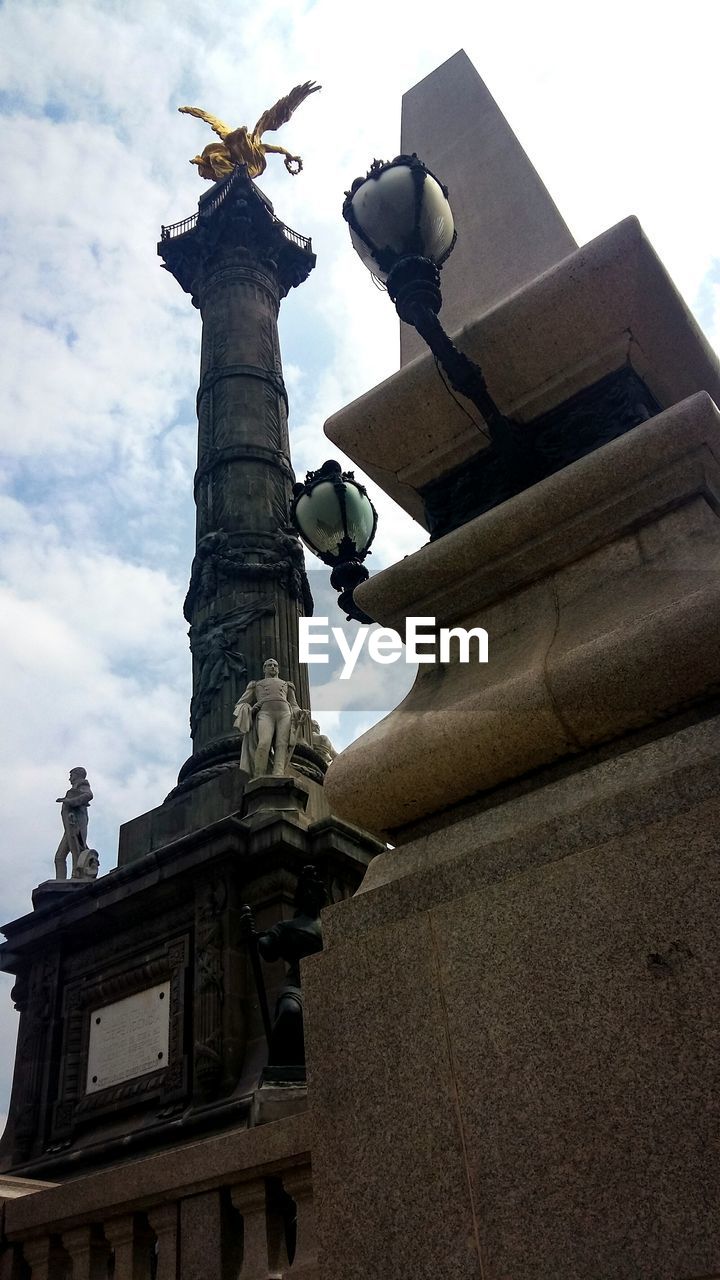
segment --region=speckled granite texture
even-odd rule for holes
[[[412,873],[395,882],[394,918],[344,934],[336,929],[328,949],[305,965],[313,1136],[313,1165],[324,1276],[353,1280],[392,1275],[393,1280],[470,1277],[480,1280],[690,1280],[720,1271],[720,1053],[719,986],[720,801],[716,793],[683,808],[669,774],[665,785],[677,798],[660,817],[577,848],[545,865],[507,867],[505,874],[433,906]],[[372,892],[344,905],[347,918]]]

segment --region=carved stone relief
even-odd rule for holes
[[[183,1092],[186,1085],[186,1074],[183,1055],[184,977],[189,948],[188,936],[159,947],[140,963],[128,961],[128,968],[89,983],[82,978],[66,985],[64,1014],[63,1071],[59,1098],[53,1114],[53,1141],[70,1136],[75,1124],[86,1115],[100,1116],[141,1098],[157,1098],[164,1102]],[[160,983],[169,983],[169,1029],[167,1062],[156,1070],[91,1093],[86,1093],[85,1080],[87,1069],[90,1021],[92,1011],[152,987]]]
[[[215,699],[230,678],[234,677],[238,686],[243,686],[247,679],[247,667],[244,655],[238,648],[242,634],[252,622],[276,612],[274,603],[265,599],[241,605],[219,618],[212,618],[199,626],[192,626],[190,630],[190,646],[197,663],[197,673],[190,710],[190,726],[193,737],[197,734],[201,720],[211,709]]]
[[[223,1006],[225,996],[223,962],[223,915],[227,900],[227,886],[222,876],[216,876],[202,888],[196,907],[195,944],[194,1009],[194,1045],[193,1056],[195,1087],[201,1094],[213,1094],[222,1074]]]

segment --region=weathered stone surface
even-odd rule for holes
[[[54,903],[62,903],[77,892],[82,891],[89,882],[76,879],[72,880],[51,880],[42,882],[32,890],[32,902],[35,909]]]
[[[193,695],[190,714],[194,753],[181,770],[181,780],[227,760],[240,760],[241,738],[231,732],[233,708],[250,678],[259,675],[264,660],[277,652],[304,708],[310,706],[307,672],[299,666],[297,626],[298,615],[312,609],[300,544],[289,525],[289,506],[294,475],[290,464],[286,390],[283,383],[277,321],[281,297],[306,277],[316,261],[308,243],[287,238],[268,201],[240,170],[208,200],[201,201],[201,217],[192,229],[163,239],[157,249],[180,284],[200,306],[203,324],[198,412],[198,466],[194,484],[197,509],[197,545],[185,607],[193,661]]]
[[[21,1015],[9,1120],[0,1145],[0,1169],[52,1179],[78,1173],[86,1164],[130,1159],[153,1148],[215,1128],[248,1123],[253,1093],[268,1058],[256,988],[239,919],[242,904],[250,903],[262,931],[291,916],[299,873],[305,865],[314,864],[333,901],[353,893],[379,845],[353,828],[329,817],[312,823],[299,811],[309,795],[294,779],[265,779],[251,791],[251,800],[261,802],[264,783],[289,790],[289,808],[256,810],[244,818],[241,811],[152,851],[94,883],[3,927],[9,941],[2,950],[2,964],[17,976],[13,997]],[[162,1042],[156,1067],[134,1055],[119,1079],[95,1082],[87,1069],[93,1036],[88,1037],[88,1020],[113,1005],[152,989],[165,993],[169,1005],[167,1056]],[[282,966],[273,965],[265,977],[271,1009],[283,980]]]
[[[636,371],[663,408],[704,389],[720,402],[720,368],[713,352],[634,217],[628,218],[498,305],[468,323],[455,338],[461,349],[481,364],[491,392],[502,411],[525,423],[558,405],[612,371],[628,365]],[[482,424],[474,407],[455,403],[439,377],[429,352],[332,416],[325,425],[326,434],[414,518],[425,523],[420,488],[476,455],[488,443],[477,426]]]
[[[326,1275],[384,1275],[383,1254],[397,1279],[465,1274],[496,1280],[665,1280],[713,1274],[720,1266],[720,1246],[714,1209],[720,1187],[718,1117],[711,1101],[718,1093],[718,839],[717,765],[706,762],[706,799],[685,792],[693,770],[666,773],[662,783],[674,800],[654,820],[642,796],[632,824],[630,787],[624,808],[629,830],[612,832],[599,813],[592,844],[575,831],[576,846],[546,862],[536,843],[553,835],[538,829],[521,842],[525,865],[512,838],[505,841],[505,862],[482,875],[486,851],[480,831],[459,862],[453,884],[440,864],[435,873],[440,903],[432,904],[432,874],[409,873],[392,885],[393,911],[385,918],[371,907],[379,888],[335,909],[325,952],[305,963],[316,1207]],[[444,830],[445,859],[452,858],[455,827]],[[556,814],[547,796],[547,827]],[[354,1099],[352,1109],[344,1105],[345,1087]]]
[[[306,994],[313,1172],[322,1276],[342,1275],[344,1280],[381,1276],[478,1280],[479,1254],[463,1154],[463,1134],[453,1088],[453,1069],[444,1022],[442,996],[428,918],[426,914],[305,960],[303,975]]]
[[[236,766],[229,766],[220,770],[217,775],[183,793],[171,797],[158,807],[121,825],[119,837],[118,866],[123,867],[172,842],[190,835],[234,814],[238,816],[245,812],[254,813],[260,801],[249,798],[256,794],[245,773]],[[304,811],[310,820],[319,820],[329,815],[329,807],[325,799],[323,787],[309,778],[293,776],[287,787],[280,786],[270,791],[278,800],[278,809],[293,808],[297,811],[299,806],[281,799],[287,790],[299,790],[307,797]]]
[[[692,809],[720,794],[720,718],[714,715],[683,726],[675,724],[664,735],[624,744],[624,751],[603,758],[589,753],[569,769],[543,771],[520,787],[511,786],[417,825],[419,830],[406,842],[377,856],[371,864],[355,898],[334,905],[322,914],[326,946],[399,920],[411,909],[423,912],[508,877],[564,859],[586,848]],[[413,883],[411,896],[402,884],[407,877]]]
[[[6,1175],[0,1175],[0,1200],[4,1201],[18,1198],[22,1196],[49,1189],[56,1184],[30,1179],[23,1178]]]
[[[720,617],[720,527],[714,495],[720,487],[720,415],[708,396],[698,395],[678,405],[373,578],[357,590],[358,603],[380,622],[403,630],[407,615],[435,616],[438,626],[484,626],[489,634],[489,664],[451,662],[421,666],[414,686],[400,707],[342,753],[329,769],[325,786],[332,808],[350,821],[361,822],[397,842],[410,825],[555,761],[571,757],[671,714],[718,690],[717,633]]]
[[[453,333],[479,312],[484,311],[572,252],[577,245],[534,167],[465,52],[461,50],[402,96],[401,153],[416,153],[447,187],[459,239],[442,273],[444,324]],[[401,357],[403,365],[426,350],[415,330],[401,324]]]
[[[307,1112],[280,1119],[272,1124],[253,1129],[236,1129],[231,1133],[177,1146],[173,1150],[150,1156],[77,1178],[38,1194],[15,1200],[6,1206],[6,1231],[13,1239],[39,1228],[51,1230],[75,1225],[91,1216],[103,1217],[111,1210],[119,1214],[154,1203],[206,1191],[252,1171],[272,1170],[278,1162],[306,1159],[310,1148],[310,1133]],[[28,1207],[31,1200],[36,1202],[34,1212]]]
[[[307,1083],[287,1083],[282,1085],[262,1083],[255,1093],[253,1099],[252,1124],[256,1126],[271,1123],[307,1109]]]
[[[180,1208],[181,1238],[180,1257],[180,1274],[187,1280],[224,1280],[236,1271],[242,1256],[240,1222],[238,1218],[235,1240],[231,1239],[226,1219],[231,1209],[224,1201],[221,1191],[214,1190],[183,1199]],[[235,1268],[230,1266],[229,1253],[235,1254]]]

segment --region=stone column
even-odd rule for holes
[[[197,546],[185,608],[193,657],[193,695],[190,718],[194,753],[181,772],[181,781],[207,767],[239,757],[240,737],[232,730],[233,708],[249,679],[260,678],[265,659],[277,657],[283,677],[294,682],[301,706],[310,707],[307,672],[299,666],[297,617],[312,608],[299,541],[289,526],[289,508],[294,475],[290,464],[286,393],[283,381],[277,323],[280,302],[293,284],[301,283],[315,263],[309,242],[289,231],[275,219],[270,203],[238,169],[201,202],[197,225],[179,235],[166,235],[158,248],[168,267],[200,308],[203,324],[201,367],[197,404],[199,431],[195,497],[197,508]]]
[[[5,1243],[0,1252],[0,1280],[22,1280],[26,1273],[26,1269],[23,1260],[20,1246]]]
[[[319,1275],[313,1197],[312,1172],[310,1166],[306,1165],[299,1168],[291,1169],[282,1175],[283,1189],[295,1200],[297,1215],[297,1225],[296,1248],[292,1266],[293,1280],[318,1280]]]
[[[106,1280],[108,1256],[110,1251],[107,1243],[99,1239],[96,1229],[89,1224],[63,1233],[62,1240],[72,1263],[72,1280]]]
[[[239,1223],[235,1229],[229,1196],[224,1190],[215,1189],[210,1191],[182,1199],[180,1206],[180,1217],[181,1229],[179,1271],[183,1280],[224,1280],[228,1277],[237,1275],[241,1243]]]
[[[267,1221],[267,1198],[265,1180],[238,1184],[231,1189],[232,1206],[241,1214],[243,1221],[243,1260],[239,1280],[268,1280],[269,1272],[269,1259]]]
[[[31,1280],[61,1280],[64,1274],[63,1262],[66,1260],[62,1250],[58,1249],[49,1236],[40,1236],[22,1242],[22,1248],[25,1260],[31,1269]]]
[[[149,1261],[150,1239],[148,1231],[144,1231],[133,1215],[125,1215],[108,1220],[104,1225],[104,1233],[115,1254],[115,1264],[113,1280],[149,1280]]]
[[[32,1280],[50,1280],[50,1257],[51,1247],[49,1237],[44,1236],[24,1241],[22,1247],[25,1260],[30,1268]]]
[[[176,1201],[151,1208],[147,1214],[149,1223],[157,1239],[158,1249],[158,1258],[156,1280],[176,1280],[178,1273],[178,1206]]]

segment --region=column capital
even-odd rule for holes
[[[265,1179],[256,1180],[238,1183],[231,1187],[230,1193],[233,1206],[240,1214],[244,1215],[260,1211],[265,1212],[267,1199]]]
[[[295,1199],[300,1196],[312,1195],[313,1186],[312,1179],[312,1165],[308,1163],[303,1165],[299,1165],[283,1171],[281,1175],[284,1190]]]
[[[34,1280],[36,1269],[38,1277],[47,1276],[49,1267],[51,1251],[51,1244],[49,1236],[44,1235],[30,1238],[22,1241],[21,1245],[24,1257],[33,1272]]]
[[[178,1216],[178,1204],[175,1200],[148,1208],[146,1215],[151,1228],[156,1235],[160,1235],[177,1228]]]
[[[127,1214],[105,1220],[104,1231],[106,1237],[113,1249],[119,1248],[134,1241],[135,1231],[134,1218],[132,1214]]]
[[[276,271],[281,298],[306,279],[316,262],[310,240],[287,227],[276,217],[271,203],[247,176],[244,166],[238,166],[224,181],[215,185],[199,202],[197,214],[177,224],[163,228],[157,252],[185,292],[191,295],[194,305],[199,306],[208,268],[223,254],[233,249],[246,249],[260,261],[264,259],[272,264]]]

